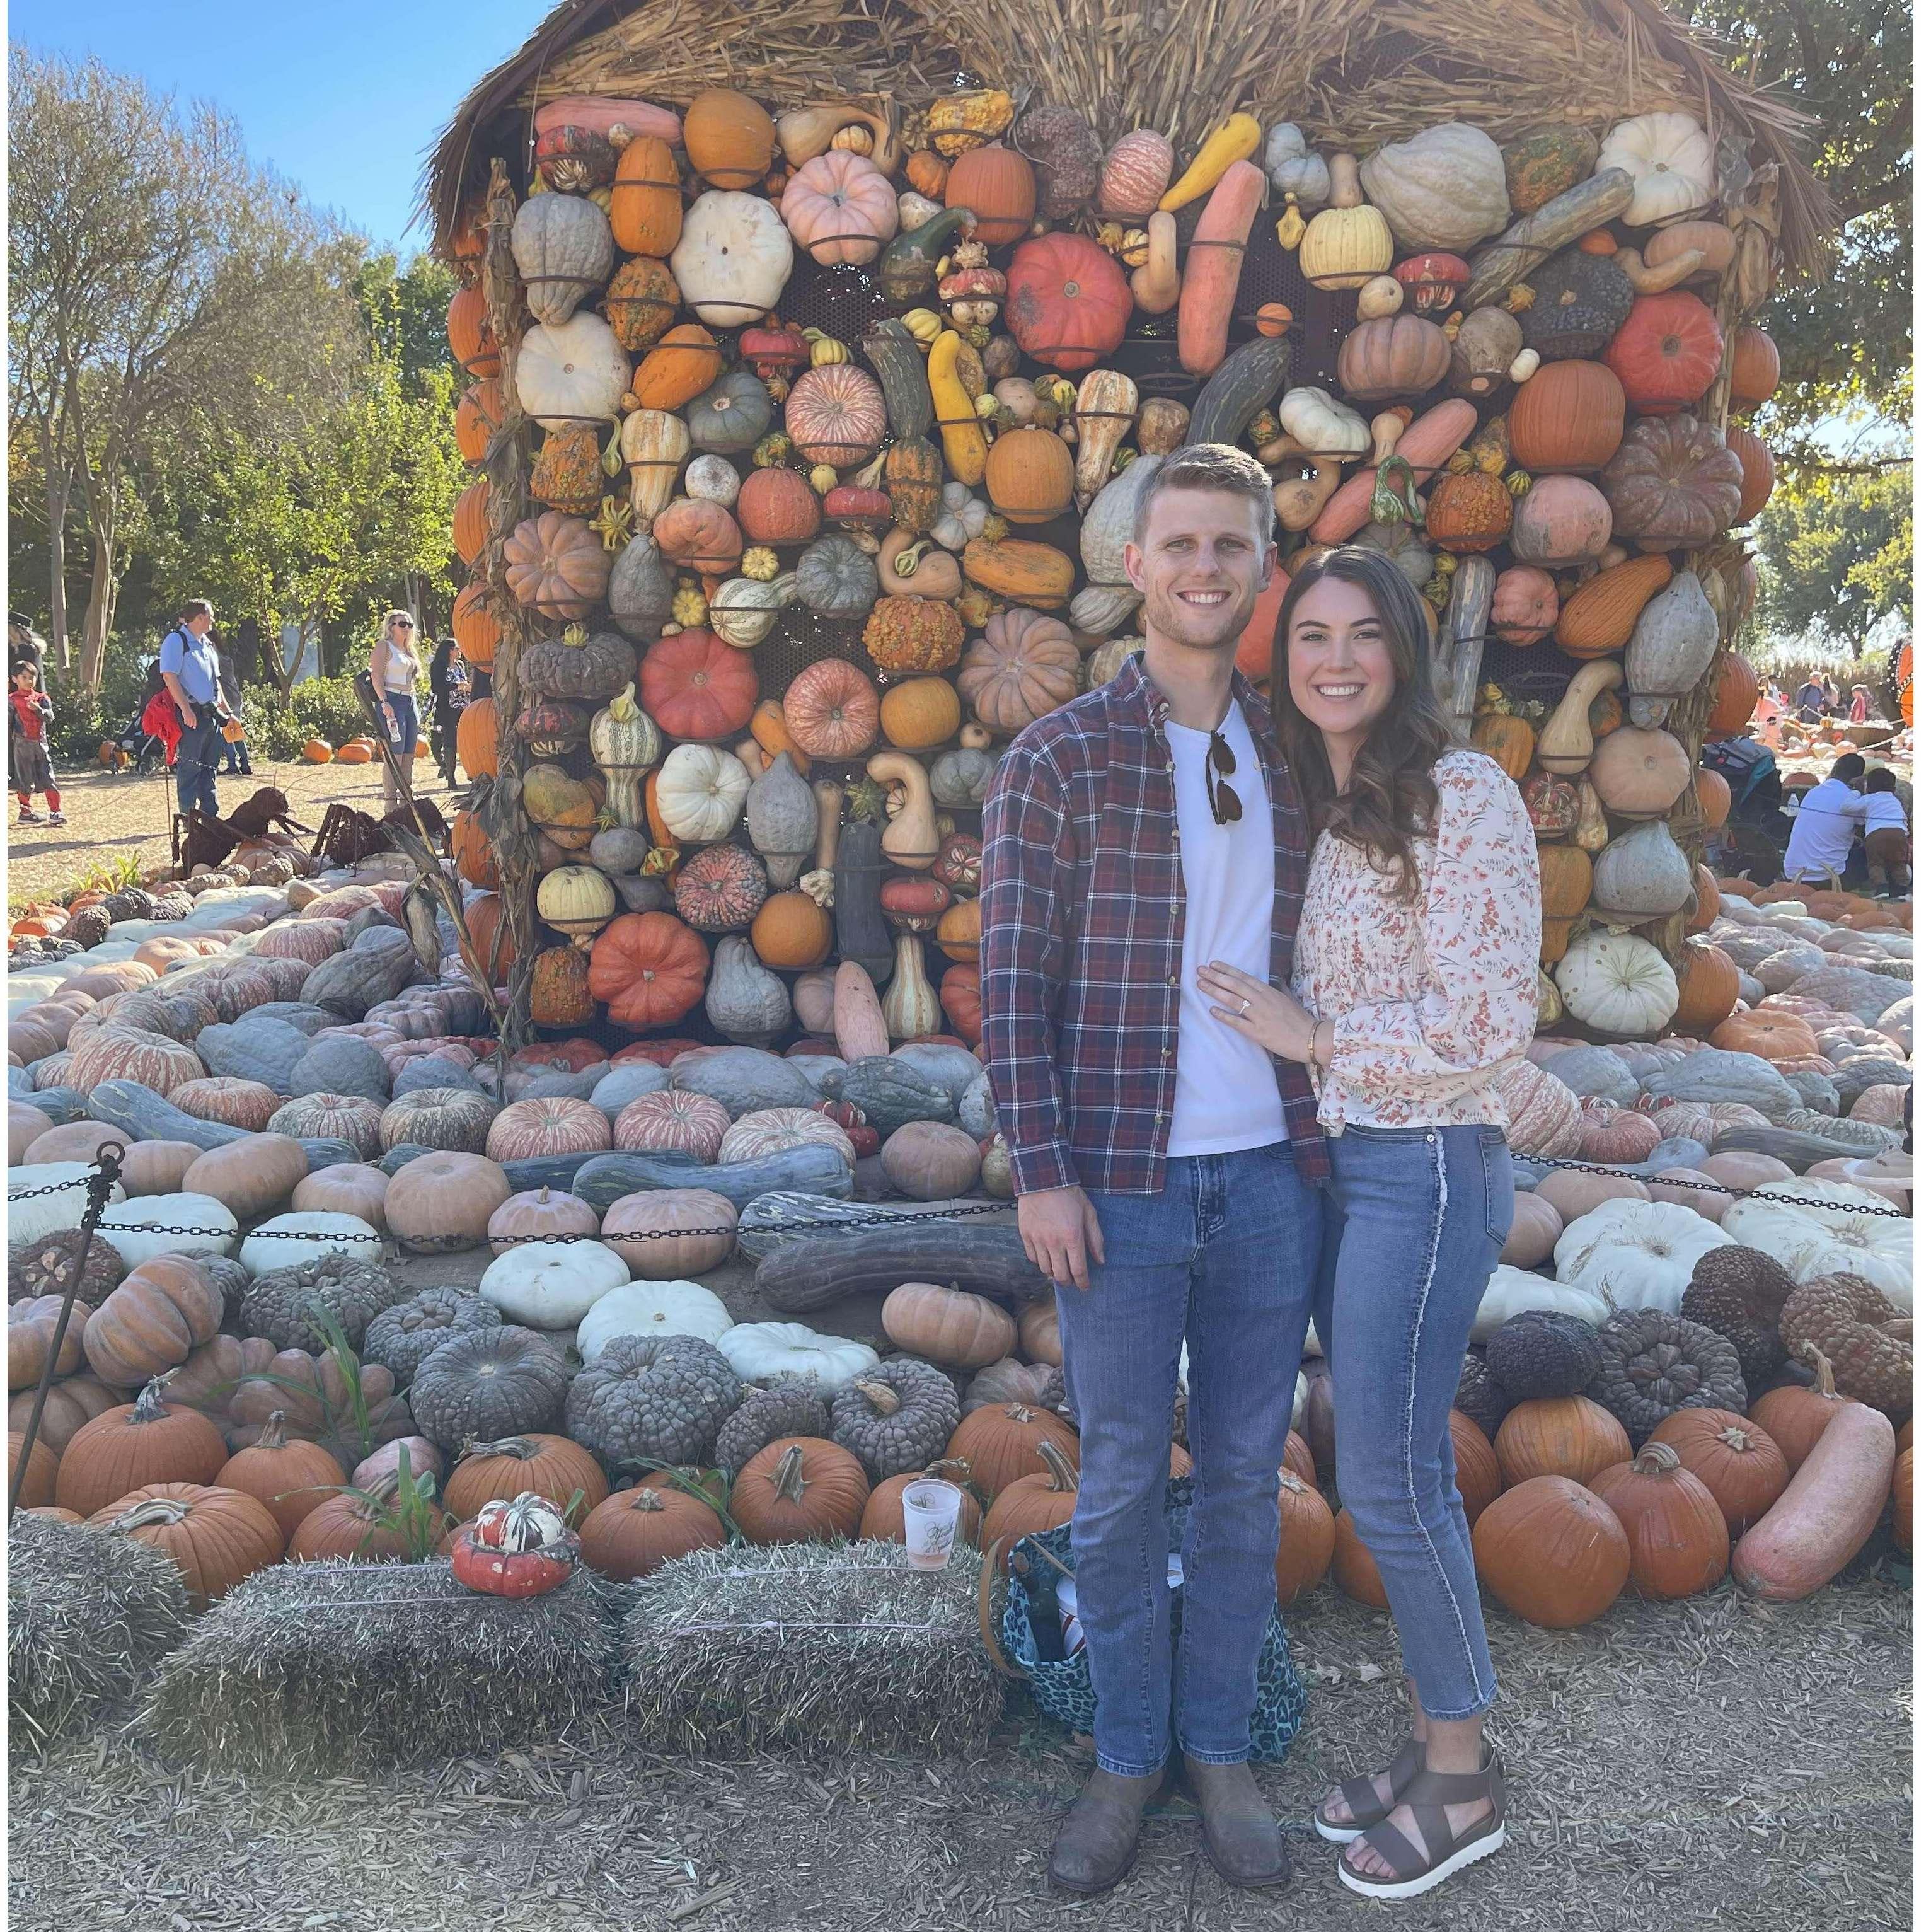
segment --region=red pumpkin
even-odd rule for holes
[[[805,478],[797,470],[778,466],[753,470],[743,482],[734,508],[737,520],[745,536],[753,543],[789,546],[805,544],[817,534],[822,515],[819,500]]]
[[[1681,290],[1636,297],[1629,314],[1603,352],[1603,362],[1618,377],[1631,404],[1641,415],[1666,415],[1696,404],[1715,380],[1723,359],[1723,337],[1714,314],[1701,299]]]
[[[1062,371],[1075,372],[1090,368],[1120,346],[1134,308],[1125,275],[1116,260],[1090,239],[1076,235],[1057,232],[1027,241],[1015,250],[1008,276],[1006,323],[1023,351],[1036,360]],[[955,179],[964,160],[952,171]]]
[[[644,708],[669,735],[679,740],[715,741],[742,730],[750,722],[758,696],[757,676],[749,653],[735,650],[707,629],[689,629],[657,640],[644,654],[637,680]]]

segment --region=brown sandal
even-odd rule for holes
[[[1386,1880],[1366,1876],[1351,1868],[1345,1856],[1338,1863],[1338,1874],[1344,1886],[1363,1897],[1408,1899],[1423,1894],[1456,1872],[1499,1848],[1505,1840],[1505,1788],[1501,1758],[1492,1745],[1484,1768],[1472,1774],[1450,1774],[1423,1769],[1410,1782],[1399,1802],[1411,1808],[1427,1850],[1419,1852],[1407,1836],[1384,1820],[1364,1834],[1368,1843],[1396,1875]],[[1486,1799],[1491,1814],[1459,1834],[1450,1833],[1445,1807],[1475,1803]]]
[[[1323,1815],[1325,1807],[1317,1807],[1312,1820],[1318,1835],[1330,1842],[1347,1844],[1383,1821],[1401,1801],[1405,1786],[1425,1768],[1425,1754],[1420,1742],[1411,1736],[1402,1750],[1382,1774],[1389,1778],[1393,1796],[1384,1806],[1374,1790],[1373,1774],[1348,1779],[1338,1786],[1338,1793],[1354,1822],[1346,1826],[1338,1825]]]

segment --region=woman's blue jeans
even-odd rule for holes
[[[1069,1397],[1080,1425],[1081,1465],[1073,1533],[1078,1604],[1098,1706],[1095,1742],[1099,1766],[1121,1775],[1144,1775],[1165,1763],[1175,1735],[1187,1756],[1205,1762],[1246,1760],[1260,1651],[1275,1598],[1279,1523],[1277,1484],[1308,1320],[1322,1231],[1320,1196],[1300,1179],[1285,1142],[1270,1148],[1169,1160],[1159,1194],[1093,1193],[1108,1258],[1090,1270],[1090,1288],[1059,1288],[1057,1301]],[[1189,1352],[1189,1432],[1195,1489],[1183,1562],[1184,1618],[1175,1680],[1165,1520],[1173,1404],[1183,1339]]]
[[[1496,1695],[1468,1528],[1458,1490],[1448,1421],[1475,1314],[1510,1227],[1513,1174],[1501,1129],[1486,1125],[1348,1130],[1329,1142],[1333,1176],[1325,1187],[1325,1237],[1314,1316],[1333,1376],[1338,1491],[1360,1538],[1376,1561],[1423,1712],[1429,1718],[1450,1721],[1478,1714]]]

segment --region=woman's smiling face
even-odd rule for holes
[[[1289,696],[1297,710],[1326,736],[1358,744],[1388,706],[1395,694],[1396,677],[1383,621],[1372,598],[1365,587],[1333,574],[1323,577],[1294,604],[1286,645]]]

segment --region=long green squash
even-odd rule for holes
[[[1288,338],[1258,337],[1228,355],[1207,381],[1195,407],[1188,428],[1189,442],[1216,442],[1238,446],[1253,417],[1278,399],[1289,374],[1293,351]]]
[[[770,1306],[787,1316],[819,1310],[851,1293],[887,1292],[908,1282],[941,1282],[1010,1303],[1044,1297],[1051,1286],[1027,1258],[1016,1226],[986,1227],[969,1222],[940,1221],[930,1225],[834,1232],[790,1240],[759,1261],[753,1286]]]
[[[760,1261],[798,1240],[853,1233],[881,1216],[901,1221],[928,1220],[959,1208],[985,1208],[985,1202],[970,1199],[906,1204],[839,1201],[781,1189],[758,1196],[741,1210],[737,1231],[739,1250],[754,1261]],[[976,1228],[1016,1224],[1016,1220],[981,1212],[970,1220],[954,1225]]]
[[[1558,249],[1619,217],[1629,207],[1634,193],[1634,181],[1624,169],[1612,168],[1590,176],[1516,221],[1474,256],[1471,280],[1458,303],[1465,314],[1503,296],[1511,286],[1525,279]]]
[[[635,1192],[695,1186],[721,1195],[739,1209],[760,1195],[781,1189],[848,1199],[852,1189],[852,1171],[838,1150],[819,1144],[795,1147],[746,1162],[706,1166],[687,1156],[661,1153],[620,1152],[595,1155],[579,1168],[570,1190],[602,1215],[618,1200]]]

